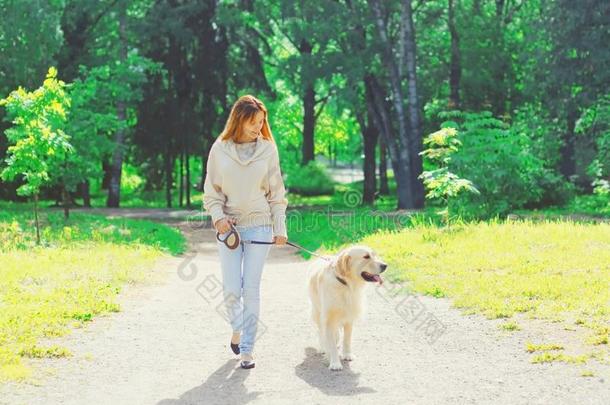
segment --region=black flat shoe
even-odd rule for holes
[[[231,342],[230,345],[233,352],[233,353],[238,354],[240,354],[239,344],[235,344]]]
[[[253,361],[242,360],[240,364],[241,368],[248,369],[254,368],[255,366],[255,362]]]

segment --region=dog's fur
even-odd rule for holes
[[[339,358],[338,349],[340,328],[343,327],[343,347],[342,360],[351,361],[354,357],[351,351],[351,344],[353,324],[363,313],[364,288],[368,282],[383,282],[379,274],[386,270],[387,264],[381,261],[374,250],[367,246],[361,245],[354,245],[341,250],[330,262],[318,260],[311,270],[308,286],[308,291],[311,304],[311,316],[318,329],[320,350],[329,354],[329,370],[342,370],[342,365]],[[336,276],[344,280],[347,285],[339,281]]]

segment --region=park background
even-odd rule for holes
[[[586,364],[607,364],[610,311],[610,47],[610,3],[599,0],[466,0],[218,1],[86,0],[0,1],[0,378],[14,381],[32,376],[28,360],[71,355],[64,347],[39,345],[39,339],[60,336],[93,320],[98,314],[121,310],[113,300],[125,284],[137,282],[160,256],[184,254],[187,243],[180,230],[166,223],[125,218],[120,209],[167,210],[192,223],[207,220],[202,208],[202,186],[209,149],[223,127],[233,102],[247,93],[262,99],[269,111],[269,123],[279,150],[288,199],[289,240],[331,253],[348,243],[368,243],[390,262],[393,281],[407,281],[419,294],[450,298],[456,307],[492,318],[507,318],[502,329],[515,332],[523,327],[517,315],[543,319],[564,330],[583,331],[580,346],[542,339],[525,347],[535,364],[556,361],[583,364],[583,378],[596,374]]]

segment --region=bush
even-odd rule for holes
[[[473,113],[454,111],[440,114],[440,116],[455,120],[446,122],[443,126],[452,126],[458,129],[460,134],[459,138],[463,146],[454,156],[452,169],[459,176],[471,180],[480,191],[480,195],[463,195],[457,198],[456,208],[463,217],[488,217],[507,214],[514,209],[562,202],[566,202],[572,195],[569,185],[547,165],[547,161],[537,153],[539,149],[536,141],[520,126],[511,127],[507,124],[495,118],[487,111]]]
[[[286,177],[286,187],[291,193],[295,193],[303,195],[332,195],[334,192],[334,187],[335,183],[327,172],[324,165],[315,161],[310,161],[306,166],[291,168]]]
[[[587,174],[593,179],[592,184],[594,193],[600,195],[610,198],[610,94],[605,94],[592,106],[584,111],[581,118],[577,121],[576,132],[583,136],[587,136],[594,142],[596,150],[596,156],[587,168]]]
[[[566,180],[561,174],[545,168],[536,177],[536,181],[541,189],[541,195],[539,199],[526,202],[523,207],[529,209],[546,207],[551,206],[562,206],[569,203],[576,196],[576,186]]]

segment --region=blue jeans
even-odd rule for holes
[[[222,272],[224,304],[233,332],[242,332],[239,348],[241,353],[252,353],[259,324],[260,302],[260,282],[265,261],[272,244],[258,244],[242,243],[233,250],[228,248],[224,243],[217,241],[221,268]],[[241,240],[272,241],[272,225],[263,225],[246,227],[235,225]],[[224,239],[228,233],[222,233],[219,238]]]

